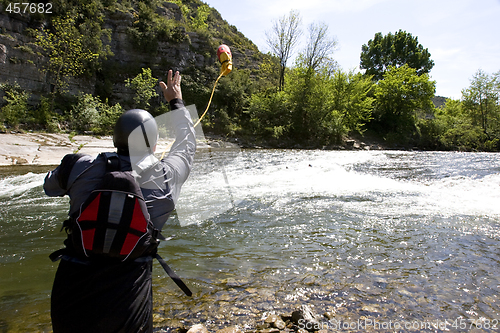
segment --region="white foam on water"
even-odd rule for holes
[[[230,160],[223,170],[215,170],[206,174],[192,178],[184,185],[178,207],[184,221],[183,225],[202,222],[204,218],[211,218],[231,208],[235,201],[243,202],[249,199],[266,200],[316,195],[344,199],[340,201],[345,210],[356,210],[362,212],[397,217],[407,215],[439,215],[443,216],[466,215],[500,216],[500,174],[491,174],[480,178],[473,176],[454,176],[446,178],[426,180],[418,179],[399,179],[372,173],[353,171],[351,166],[361,163],[372,165],[379,163],[391,164],[392,155],[400,154],[411,161],[412,153],[400,152],[387,153],[379,152],[331,152],[316,151],[307,153],[286,154],[281,157],[275,156],[269,160],[264,156],[262,162],[248,167],[243,157]],[[365,200],[355,200],[349,201],[349,197],[367,198]],[[417,168],[418,164],[409,166]]]
[[[492,174],[478,179],[471,177],[458,176],[441,179],[422,186],[421,204],[444,215],[454,215],[456,214],[469,215],[500,216],[500,174]]]
[[[9,198],[21,195],[32,189],[43,185],[45,174],[35,174],[30,172],[23,175],[14,176],[10,176],[2,179],[0,179],[0,198]]]

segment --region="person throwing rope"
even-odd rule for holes
[[[70,199],[69,218],[64,224],[68,235],[64,243],[66,247],[51,254],[52,261],[60,260],[54,281],[51,298],[51,316],[54,333],[124,333],[153,332],[152,311],[152,259],[156,253],[157,241],[152,237],[147,250],[144,254],[122,260],[102,258],[94,253],[113,252],[120,229],[112,229],[112,223],[137,224],[141,221],[147,221],[149,227],[159,232],[175,207],[181,188],[191,171],[196,147],[195,133],[191,117],[182,100],[181,79],[179,72],[174,73],[170,70],[167,76],[167,83],[160,82],[161,89],[172,110],[172,124],[175,129],[175,141],[168,155],[160,160],[154,157],[158,135],[158,129],[155,119],[145,110],[135,109],[124,112],[115,124],[113,139],[116,152],[98,154],[97,158],[81,154],[68,154],[62,159],[61,164],[47,174],[44,183],[44,192],[51,197],[68,195]],[[140,202],[145,201],[144,209],[137,208],[132,214],[120,195],[113,192],[108,203],[101,199],[88,202],[92,193],[102,186],[104,177],[118,172],[118,176],[129,171],[139,186],[139,199],[135,200],[138,208]],[[83,217],[91,220],[104,218],[106,222],[105,236],[98,238],[98,227],[84,227]],[[139,237],[130,231],[124,244]],[[124,245],[118,249],[119,255],[128,255]],[[81,239],[73,237],[81,230]],[[138,137],[131,138],[132,133],[139,133]],[[137,147],[146,147],[139,151]]]

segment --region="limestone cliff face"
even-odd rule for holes
[[[69,92],[74,95],[80,92],[89,93],[101,93],[103,89],[109,92],[106,96],[110,103],[123,102],[131,99],[132,93],[124,84],[125,79],[133,77],[139,73],[141,68],[151,67],[154,77],[164,78],[167,70],[171,68],[182,71],[194,69],[204,71],[208,68],[212,68],[212,72],[218,69],[215,51],[207,52],[207,41],[195,32],[186,32],[185,28],[179,27],[177,32],[180,36],[180,42],[171,42],[159,41],[155,52],[149,53],[135,47],[128,32],[134,23],[133,13],[116,11],[108,14],[103,27],[112,31],[110,45],[113,55],[103,62],[103,69],[91,78],[77,78],[69,81]],[[26,28],[37,29],[28,15],[8,14],[2,9],[0,15],[0,83],[9,82],[16,82],[25,90],[31,93],[31,103],[35,104],[44,95],[51,91],[50,77],[40,70],[48,60],[40,55],[42,50],[34,44],[33,38],[27,36]],[[259,66],[251,60],[258,51],[256,47],[252,49],[231,46],[235,63],[239,64],[239,68],[251,67],[255,68]],[[166,19],[180,21],[184,19],[178,5],[165,1],[155,12]],[[217,12],[217,19],[223,20]]]
[[[33,44],[31,39],[22,34],[24,30],[28,27],[28,17],[20,15],[12,17],[7,16],[4,12],[0,12],[0,82],[17,82],[24,89],[36,94],[47,92],[49,88],[46,82],[46,76],[39,70],[46,60],[42,57],[36,54],[37,46]]]

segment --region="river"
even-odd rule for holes
[[[263,150],[215,150],[198,152],[194,169],[182,191],[177,210],[163,230],[163,234],[171,239],[161,244],[160,253],[193,291],[193,298],[185,297],[156,262],[154,270],[155,332],[168,332],[173,328],[203,323],[212,331],[230,324],[249,329],[269,313],[290,313],[302,304],[308,304],[317,314],[330,313],[330,320],[324,322],[332,328],[358,323],[357,329],[371,331],[397,324],[398,331],[493,331],[500,330],[500,162],[498,154],[484,153],[377,151]],[[0,332],[50,332],[50,290],[56,267],[47,257],[51,252],[61,247],[65,232],[58,232],[67,213],[68,198],[46,198],[42,188],[46,168],[0,170]]]

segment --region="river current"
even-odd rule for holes
[[[288,313],[307,303],[318,315],[329,314],[323,321],[324,328],[358,331],[468,331],[473,329],[491,332],[500,331],[500,161],[499,154],[440,152],[284,150],[232,150],[197,151],[195,166],[189,179],[183,187],[177,209],[162,231],[170,239],[161,244],[160,253],[193,291],[193,298],[185,297],[156,262],[154,269],[154,319],[157,332],[166,332],[178,327],[203,323],[212,331],[231,324],[250,329],[269,313]],[[46,198],[42,188],[46,167],[27,170],[0,169],[0,332],[50,332],[50,289],[57,265],[50,262],[47,255],[61,247],[66,233],[59,231],[67,213],[68,198]]]

